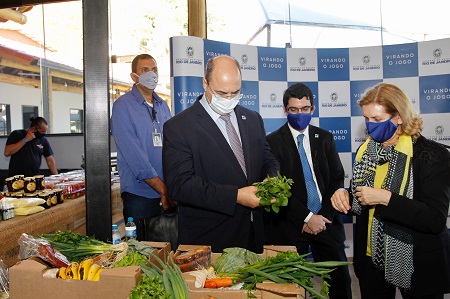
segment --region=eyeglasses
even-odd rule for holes
[[[240,99],[244,96],[242,95],[244,94],[240,93],[240,89],[238,92],[232,93],[227,93],[219,91],[218,92],[214,91],[208,84],[208,86],[212,94],[216,94],[215,95],[220,97],[225,98],[231,99],[237,97],[239,99]]]
[[[305,106],[300,108],[294,107],[290,107],[286,109],[291,113],[295,114],[299,114],[301,110],[301,113],[307,114],[305,113],[310,113],[313,107],[314,106]]]

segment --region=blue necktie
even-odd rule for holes
[[[315,182],[314,183],[312,172],[306,156],[305,150],[303,146],[303,142],[304,134],[297,135],[298,147],[298,151],[300,155],[304,176],[307,192],[308,197],[307,202],[308,209],[315,214],[317,214],[321,208],[321,204],[319,196],[317,190]]]

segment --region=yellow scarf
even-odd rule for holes
[[[404,195],[406,186],[409,176],[408,176],[413,155],[413,145],[411,136],[403,133],[399,138],[397,143],[394,148],[394,150],[402,153],[407,156],[407,161],[405,166],[403,170],[403,176],[399,195]],[[385,189],[385,183],[391,161],[388,162],[381,165],[377,165],[375,169],[374,188]],[[367,256],[371,256],[371,235],[373,219],[376,206],[370,206],[369,210],[368,231],[366,252]],[[356,155],[355,162],[358,162],[362,159],[363,155],[367,149],[368,144],[372,138],[368,138],[364,144],[360,147]]]

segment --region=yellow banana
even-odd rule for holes
[[[69,264],[65,269],[65,275],[67,279],[73,279],[73,275],[72,268]]]
[[[62,267],[60,268],[59,269],[59,270],[57,274],[57,278],[65,279],[69,277],[66,276],[66,267]]]
[[[71,262],[66,269],[65,273],[68,279],[72,279],[79,280],[78,270],[79,266],[80,265],[76,262]]]
[[[93,280],[94,277],[97,272],[101,267],[99,265],[94,263],[94,264],[91,265],[87,274],[87,280]]]
[[[100,280],[100,274],[104,269],[102,268],[98,270],[94,276],[93,275],[92,281],[96,281]]]
[[[78,270],[79,266],[79,263],[75,262],[71,262],[70,265],[72,268],[73,275],[73,279],[78,280],[79,280]]]
[[[92,258],[88,258],[88,259],[83,260],[80,264],[78,268],[78,279],[81,280],[87,280],[89,269],[94,263],[94,261]]]

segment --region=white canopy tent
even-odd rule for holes
[[[224,24],[223,28],[208,33],[208,38],[214,40],[263,46],[280,47],[290,46],[298,48],[331,48],[369,46],[407,43],[411,42],[445,38],[450,37],[450,20],[444,13],[450,9],[450,2],[446,0],[437,0],[433,2],[433,7],[429,8],[427,3],[414,3],[404,0],[389,1],[385,0],[343,0],[339,1],[329,0],[310,1],[300,0],[229,0],[222,4],[214,3],[210,0],[208,8],[215,17],[223,16]]]

